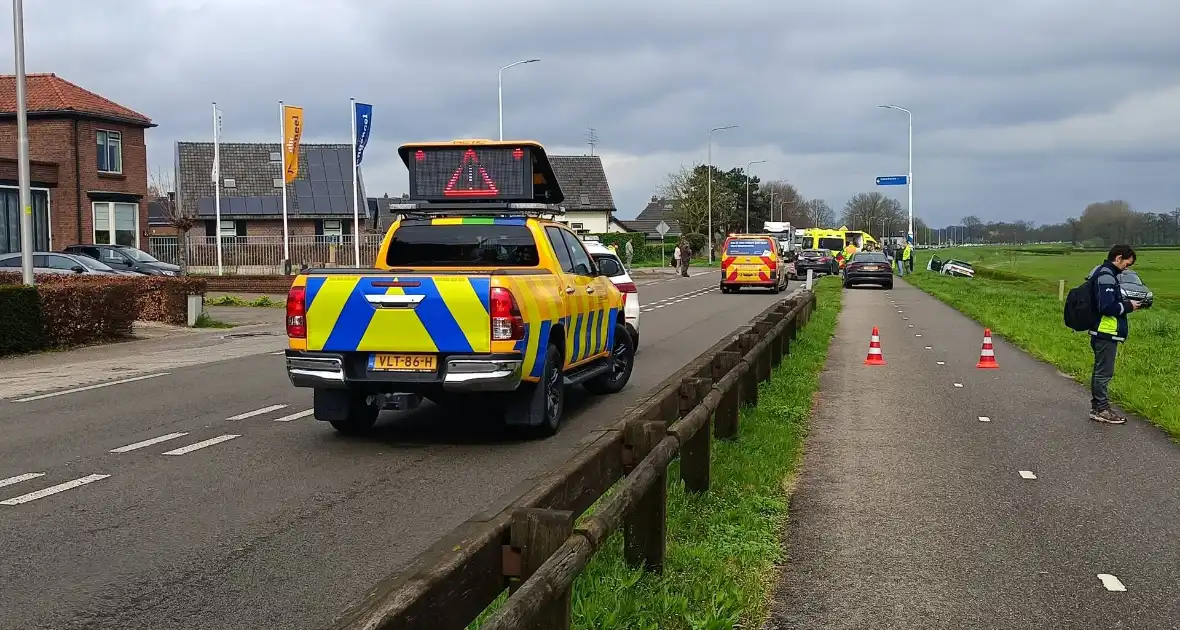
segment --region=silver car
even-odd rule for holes
[[[140,275],[132,272],[119,271],[100,261],[84,256],[53,252],[33,252],[34,274],[50,274],[67,275],[76,274],[85,275],[89,274],[100,275]],[[19,272],[22,264],[20,252],[5,254],[0,254],[0,271]]]

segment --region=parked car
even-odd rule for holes
[[[805,278],[808,269],[812,269],[815,275],[825,274],[836,275],[839,269],[837,260],[826,250],[811,249],[800,251],[794,263],[796,279]]]
[[[61,275],[76,274],[122,275],[141,275],[131,271],[119,271],[97,260],[84,256],[51,252],[34,252],[33,257],[34,274],[57,274]],[[20,252],[0,255],[0,269],[19,272],[22,262]]]
[[[893,277],[893,272],[886,256],[881,252],[859,252],[853,255],[843,269],[843,288],[849,288],[857,284],[877,284],[891,290],[894,284]]]
[[[1139,302],[1141,308],[1149,308],[1153,303],[1153,293],[1142,281],[1137,273],[1131,269],[1126,269],[1119,274],[1119,281],[1122,293],[1127,299]]]
[[[626,325],[634,340],[634,347],[638,350],[639,338],[640,300],[637,291],[637,287],[622,262],[616,254],[596,240],[583,239],[583,243],[599,269],[623,294]]]
[[[136,248],[122,245],[98,244],[81,244],[66,247],[63,251],[70,254],[85,256],[98,260],[116,269],[130,271],[144,275],[176,276],[180,274],[180,266],[160,261],[151,255]]]

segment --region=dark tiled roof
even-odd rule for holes
[[[636,232],[642,232],[651,238],[658,238],[659,234],[656,228],[661,220],[641,220],[637,219],[621,222],[629,229]],[[667,223],[670,228],[665,237],[675,237],[680,235],[680,228],[678,222],[672,219],[662,219]]]
[[[564,206],[569,210],[607,210],[614,212],[616,208],[600,156],[565,156],[549,155],[549,160],[565,198]]]
[[[282,216],[282,191],[274,182],[282,177],[280,161],[270,159],[280,151],[279,143],[220,143],[221,205],[222,217],[257,219]],[[347,144],[305,144],[300,147],[300,169],[295,181],[286,185],[289,216],[346,218],[352,215],[351,146]],[[213,142],[177,142],[177,175],[181,206],[186,212],[194,209],[198,217],[214,216],[215,212],[215,191],[211,176],[213,160]],[[364,200],[364,177],[362,171],[358,182]],[[233,189],[223,186],[226,179],[235,180]],[[361,206],[361,215],[368,216],[368,203]]]
[[[653,196],[645,207],[634,220],[624,222],[630,229],[647,233],[649,237],[659,237],[656,227],[662,221],[666,222],[670,229],[666,236],[679,236],[681,232],[678,222],[673,216],[674,210],[673,204],[668,200]]]
[[[148,219],[149,225],[170,225],[171,221],[166,202],[161,199],[149,200],[148,207]]]
[[[29,113],[48,112],[74,112],[116,119],[147,127],[154,126],[150,118],[112,101],[51,73],[26,75],[26,102]],[[15,75],[0,75],[0,113],[11,114],[17,111]]]

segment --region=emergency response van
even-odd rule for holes
[[[788,282],[786,264],[776,239],[769,234],[731,234],[725,240],[722,247],[720,290],[724,293],[732,293],[744,288],[766,288],[775,293],[785,290]]]

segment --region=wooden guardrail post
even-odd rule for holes
[[[711,480],[711,448],[712,430],[711,421],[707,421],[694,435],[683,442],[680,447],[680,464],[681,476],[687,491],[695,493],[703,493],[708,490]],[[710,390],[712,385],[711,379],[701,378],[690,378],[683,381],[681,387],[680,403],[681,417],[685,416],[703,400]]]
[[[628,565],[656,573],[662,572],[666,548],[666,525],[667,479],[665,468],[658,480],[636,505],[634,510],[624,518],[624,556]],[[638,463],[665,437],[668,425],[664,422],[636,422],[627,423],[624,429],[624,440],[626,447],[632,451],[631,460]]]
[[[764,345],[764,351],[756,357],[757,373],[757,382],[768,380],[771,372],[771,366],[772,344],[768,343]],[[765,320],[756,323],[754,329],[757,334],[759,340],[763,339],[769,334],[773,327],[769,321]]]
[[[573,532],[574,514],[570,511],[528,508],[513,511],[510,529],[510,543],[513,548],[520,550],[520,580],[509,587],[513,593],[522,584],[555,552],[563,545]],[[549,603],[544,614],[539,616],[540,620],[533,626],[533,630],[566,630],[570,629],[571,593],[566,590]]]
[[[742,380],[741,402],[752,406],[757,404],[758,400],[758,385],[759,381],[756,361],[750,362],[750,364],[745,376]],[[746,333],[741,335],[739,348],[742,356],[747,358],[749,353],[757,343],[758,336],[754,333]]]
[[[740,393],[741,383],[738,382],[724,392],[715,414],[714,423],[714,436],[720,439],[732,439],[737,437],[739,433],[740,412]],[[737,352],[725,351],[718,354],[719,366],[715,365],[714,378],[715,382],[735,368],[741,355]]]

